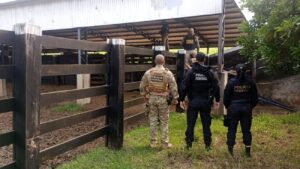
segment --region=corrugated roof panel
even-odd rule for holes
[[[43,30],[63,29],[67,28],[114,24],[135,22],[155,20],[162,19],[177,18],[195,16],[215,14],[221,13],[221,5],[222,0],[59,0],[61,1],[53,0],[49,1],[42,0],[38,1],[30,1],[27,3],[18,4],[7,6],[0,6],[0,29],[12,30],[14,24],[26,22],[41,26]]]

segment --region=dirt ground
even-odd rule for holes
[[[101,127],[105,124],[105,117],[101,117],[88,121],[84,122],[65,128],[57,130],[41,135],[41,139],[40,150],[50,147],[63,142],[80,135],[84,134]],[[100,96],[98,97],[92,97],[91,103],[83,106],[83,110],[79,112],[52,112],[50,108],[54,105],[45,105],[41,107],[40,122],[45,122],[56,119],[69,116],[74,114],[93,109],[97,107],[105,107],[106,103],[106,96]],[[102,146],[105,144],[105,138],[100,138],[87,144],[81,146],[71,151],[65,153],[51,160],[46,161],[42,163],[42,168],[53,168],[59,164],[65,161],[71,160],[77,155],[95,147]],[[0,134],[5,133],[13,129],[12,124],[12,112],[9,112],[0,114]],[[12,146],[0,147],[0,166],[7,164],[12,161]],[[42,92],[49,92],[53,91],[73,89],[75,86],[43,86]],[[143,105],[139,105],[126,109],[125,110],[125,117],[127,117],[139,113],[143,111]],[[134,92],[129,92],[124,95],[125,101],[139,97],[139,92],[133,91]],[[127,126],[127,129],[134,127],[135,126]],[[9,86],[9,95],[11,95],[11,90]],[[59,103],[60,104],[64,104],[67,102]],[[138,125],[143,122],[135,124]]]
[[[101,117],[88,121],[84,122],[65,128],[57,130],[41,135],[41,139],[40,150],[50,147],[86,133],[90,131],[94,130],[103,126],[105,122],[105,117]],[[57,165],[75,158],[77,155],[99,146],[104,146],[105,142],[105,138],[100,138],[63,154],[54,158],[54,159],[43,162],[41,168],[53,168]],[[52,112],[51,109],[52,105],[45,105],[41,107],[40,122],[44,122],[68,116],[76,114],[73,112]],[[12,112],[0,114],[0,134],[7,132],[12,130]],[[0,148],[0,166],[8,163],[12,161],[12,146],[7,146]],[[91,99],[91,103],[83,106],[83,111],[94,109],[93,108],[106,105],[106,96],[101,96],[99,97],[94,97]],[[254,113],[272,112],[278,114],[287,113],[287,112],[273,107],[267,106],[257,106],[254,111]],[[75,88],[75,86],[42,86],[42,92],[48,92],[62,90],[66,90]],[[127,117],[139,113],[143,111],[143,105],[138,105],[125,110],[125,117]],[[139,93],[136,91],[132,92],[129,92],[124,95],[124,101],[139,97]],[[133,126],[127,126],[127,129],[137,126],[146,122],[146,117],[145,120],[138,122]],[[171,111],[175,109],[172,107]],[[58,104],[64,104],[63,102]]]

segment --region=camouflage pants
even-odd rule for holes
[[[150,131],[150,144],[157,144],[157,136],[158,124],[160,124],[161,138],[161,143],[163,144],[167,144],[169,143],[168,132],[168,125],[169,115],[167,101],[165,97],[161,96],[150,96],[149,101],[149,107],[150,111],[149,111]]]

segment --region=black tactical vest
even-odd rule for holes
[[[251,92],[251,86],[252,88],[251,82],[247,79],[246,79],[242,81],[238,80],[237,78],[233,78],[233,87],[232,100],[233,101],[250,102]]]
[[[205,70],[197,71],[192,70],[191,81],[191,85],[190,96],[193,98],[197,97],[204,98],[208,98],[209,96],[210,89],[212,88],[212,78],[210,74],[209,75],[209,70]]]
[[[196,47],[195,36],[193,35],[188,34],[190,35],[186,35],[184,39],[184,45],[183,45],[185,50],[194,50]]]

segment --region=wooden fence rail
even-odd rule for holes
[[[78,114],[65,117],[50,121],[41,123],[40,126],[40,130],[41,134],[42,134],[53,131],[59,129],[72,126],[72,125],[81,123],[82,122],[94,119],[95,118],[100,117],[106,115],[109,109],[109,107],[100,107],[102,108],[97,108],[89,111],[83,112]]]
[[[109,46],[105,43],[94,42],[88,41],[71,39],[56,37],[49,36],[43,35],[42,38],[42,45],[44,49],[73,49],[78,50],[78,49],[82,50],[91,51],[107,51],[109,50]]]
[[[0,44],[14,45],[14,41],[15,33],[12,31],[6,31],[0,30]]]
[[[13,111],[14,109],[14,98],[7,98],[3,99],[0,99],[0,113],[4,113],[6,112]]]
[[[60,91],[51,92],[45,93],[41,93],[41,104],[44,105],[48,105],[64,101],[69,101],[79,99],[96,96],[100,96],[103,95],[108,94],[109,85],[105,85],[103,86],[99,86],[81,89],[76,89]]]
[[[13,76],[13,74],[14,66],[10,65],[0,65],[0,73],[1,71],[0,75],[0,79],[5,79],[14,77]]]
[[[0,147],[13,144],[13,161],[0,169],[8,169],[13,168],[26,169],[39,168],[41,162],[66,152],[103,136],[107,136],[107,147],[114,149],[120,149],[123,145],[124,125],[131,124],[145,117],[144,111],[128,117],[124,118],[124,110],[134,106],[144,104],[144,98],[138,97],[130,100],[124,101],[124,91],[138,90],[140,81],[133,81],[125,84],[125,73],[142,73],[149,69],[153,66],[153,58],[158,52],[148,49],[125,46],[125,41],[118,39],[109,40],[108,43],[102,43],[48,36],[42,36],[40,28],[30,25],[26,25],[20,24],[15,27],[15,32],[4,31],[0,31],[0,43],[11,45],[15,48],[13,53],[15,61],[14,65],[0,65],[0,79],[5,79],[9,78],[13,80],[13,96],[8,98],[0,98],[0,113],[13,112],[13,126],[14,130],[6,133],[0,134]],[[42,65],[41,54],[43,49],[65,49],[91,51],[105,51],[109,54],[106,59],[106,64],[87,64],[83,65],[73,64]],[[40,107],[66,101],[99,96],[107,96],[107,105],[83,112],[65,117],[56,119],[50,121],[40,122]],[[105,74],[107,83],[105,85],[92,87],[81,89],[75,89],[51,92],[45,93],[41,93],[41,77],[54,76],[76,75],[78,74]],[[106,123],[101,127],[95,130],[68,140],[53,146],[40,150],[40,135],[68,127],[100,117],[106,117]],[[176,56],[168,52],[161,52],[167,57],[176,60]],[[166,65],[171,71],[176,71],[176,64]],[[130,55],[135,55],[127,60],[126,57]],[[130,60],[135,62],[129,63]],[[139,64],[135,64],[136,60]]]
[[[12,97],[7,97],[5,98],[1,98],[0,101],[0,114],[3,113],[10,112],[15,110],[15,99]],[[11,131],[4,133],[0,134],[0,147],[11,145],[16,143],[16,131]],[[0,65],[0,79],[13,79],[14,75],[14,66],[12,65]],[[15,36],[14,32],[6,31],[0,31],[0,45],[3,44],[10,45],[14,45],[14,36]],[[10,163],[5,165],[0,169],[12,169],[16,168],[16,163],[17,162],[13,161]]]
[[[98,74],[103,73],[103,74],[107,73],[107,66],[103,64],[95,64],[75,65],[65,64],[67,65],[62,64],[60,65],[43,65],[42,68],[42,76],[50,76],[67,75],[86,74]]]

